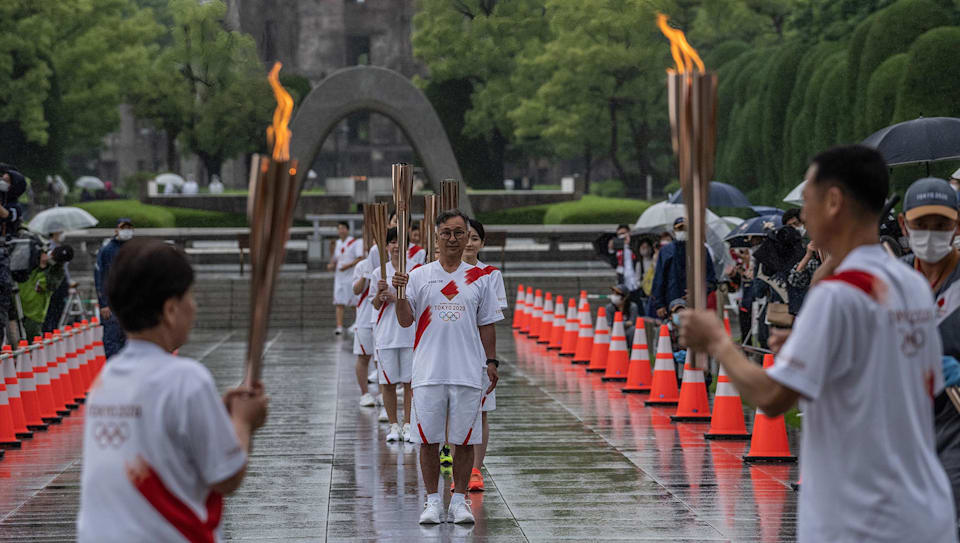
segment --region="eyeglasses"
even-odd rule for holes
[[[446,239],[450,239],[452,237],[456,239],[460,239],[466,236],[467,232],[463,230],[440,230],[439,233],[440,238]]]

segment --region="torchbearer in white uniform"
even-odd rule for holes
[[[949,543],[957,540],[956,522],[949,481],[935,451],[934,397],[943,387],[940,337],[937,330],[936,309],[928,284],[920,274],[894,260],[879,244],[878,226],[889,185],[887,165],[877,151],[861,146],[843,146],[816,155],[806,175],[803,218],[813,244],[829,253],[786,341],[772,336],[770,346],[779,351],[775,365],[766,371],[748,361],[730,339],[714,312],[689,310],[682,315],[680,342],[717,358],[742,396],[772,417],[786,412],[799,398],[804,414],[800,459],[802,484],[799,501],[798,539],[802,542],[848,541]]]
[[[386,264],[387,278],[381,278],[379,267],[373,271],[371,280],[377,285],[377,291],[373,298],[372,320],[379,378],[384,404],[390,425],[385,441],[391,442],[401,440],[413,443],[413,434],[410,426],[412,394],[411,386],[413,363],[414,327],[400,327],[396,318],[397,291],[389,283],[396,272],[399,262],[398,232],[396,228],[390,228],[386,233],[387,250],[391,260]],[[399,426],[397,391],[397,384],[402,384],[404,388],[404,425]],[[417,265],[410,270],[416,269]]]
[[[398,300],[396,311],[399,324],[407,328],[416,322],[413,374],[413,429],[420,443],[420,468],[429,497],[419,522],[426,524],[442,522],[442,504],[438,490],[440,470],[439,445],[445,441],[455,444],[454,465],[455,488],[447,515],[454,523],[472,523],[475,519],[464,497],[473,464],[473,446],[482,442],[481,405],[484,392],[492,392],[498,380],[495,323],[503,319],[496,292],[489,274],[461,261],[468,234],[468,218],[458,210],[447,210],[437,217],[436,224],[439,252],[438,260],[405,274],[396,273],[392,281],[395,287],[406,287],[405,299]],[[484,372],[491,382],[486,391],[482,389]]]
[[[335,271],[334,282],[334,303],[336,311],[336,335],[343,334],[344,314],[345,307],[355,299],[352,289],[353,267],[363,260],[362,242],[349,235],[349,228],[346,222],[339,222],[338,227],[338,238],[334,249],[334,253],[328,268]]]
[[[468,240],[463,255],[463,261],[482,270],[484,274],[490,275],[490,280],[497,293],[498,305],[501,311],[508,307],[504,283],[501,271],[493,266],[489,266],[478,260],[479,251],[483,249],[485,240],[485,231],[483,225],[474,219],[470,219],[469,226]],[[468,491],[484,491],[484,483],[481,469],[489,441],[489,427],[487,413],[496,409],[496,391],[492,390],[489,394],[485,394],[482,401],[482,442],[474,452],[474,461],[468,486]],[[484,391],[490,385],[484,374]]]
[[[137,239],[127,242],[113,261],[108,288],[112,311],[129,337],[125,348],[113,357],[92,386],[85,408],[80,507],[77,523],[77,537],[80,542],[143,542],[220,541],[220,522],[223,512],[223,497],[235,491],[243,481],[253,432],[265,422],[268,401],[259,382],[251,388],[239,387],[219,396],[209,369],[196,361],[171,354],[188,340],[197,310],[192,291],[193,272],[185,254],[159,240]]]

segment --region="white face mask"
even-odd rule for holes
[[[117,239],[123,241],[127,241],[133,238],[134,233],[133,229],[121,229],[117,234]]]
[[[7,193],[10,187],[10,184],[6,181],[0,180],[0,192]]]
[[[608,296],[610,300],[614,305],[620,305],[623,300],[622,296],[618,294],[612,294]]]
[[[805,226],[801,225],[802,226],[796,227],[796,229],[800,235],[802,237],[806,235],[806,230]]]
[[[952,248],[951,243],[956,232],[952,230],[946,231],[916,230],[910,230],[908,227],[909,246],[914,253],[922,262],[933,263],[939,262],[949,254]]]
[[[675,234],[675,239],[678,241],[685,242],[687,239],[687,232],[685,231],[676,231]]]

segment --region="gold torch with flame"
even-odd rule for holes
[[[709,183],[714,173],[717,90],[718,82],[716,73],[706,71],[703,62],[687,41],[683,32],[668,25],[666,15],[658,14],[657,23],[663,34],[669,39],[671,53],[677,69],[667,69],[668,103],[673,149],[678,161],[678,173],[687,213],[688,240],[686,254],[687,284],[687,306],[694,309],[705,309],[707,298],[706,269],[709,264],[705,251],[706,235],[706,212]],[[704,370],[707,365],[706,353],[694,353],[694,366]]]
[[[294,209],[299,191],[296,182],[297,161],[290,158],[289,153],[291,133],[288,127],[293,108],[293,99],[279,82],[281,63],[276,62],[269,74],[268,79],[277,101],[272,123],[267,129],[268,144],[272,146],[272,156],[253,155],[251,164],[248,201],[248,216],[250,224],[250,250],[251,268],[250,299],[251,315],[248,333],[244,383],[249,386],[260,380],[263,354],[276,278],[285,257],[285,245],[289,238]]]

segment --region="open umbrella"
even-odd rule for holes
[[[804,204],[802,193],[805,186],[806,181],[803,181],[795,187],[783,200],[783,202],[797,206],[803,206]]]
[[[739,208],[750,207],[751,204],[747,198],[740,190],[733,186],[728,184],[716,181],[711,181],[709,187],[709,191],[707,205],[710,207],[724,207]],[[668,201],[671,203],[683,203],[683,197],[682,190],[670,195]]]
[[[675,220],[686,215],[686,205],[663,201],[649,207],[638,219],[633,228],[634,233],[646,233],[667,232],[671,231]],[[731,231],[731,226],[724,220],[709,210],[706,210],[707,230],[707,244],[711,251],[717,271],[721,273],[725,265],[729,263],[729,255],[723,243],[724,236]]]
[[[722,216],[721,219],[729,225],[731,229],[734,229],[743,223],[744,219],[734,216]]]
[[[767,215],[783,215],[785,211],[776,207],[768,206],[756,205],[758,206],[749,206],[758,216]]]
[[[103,182],[99,178],[92,176],[83,176],[74,181],[74,186],[80,188],[90,190],[102,190],[105,186]]]
[[[171,185],[179,187],[183,186],[185,182],[184,178],[176,174],[172,173],[165,173],[157,176],[154,180],[158,186],[164,186]]]
[[[916,163],[926,163],[929,176],[929,163],[942,160],[960,159],[960,119],[948,117],[935,117],[927,118],[920,118],[892,125],[878,131],[863,140],[862,144],[873,148],[881,153],[889,166]]]
[[[764,236],[782,226],[782,217],[779,215],[765,215],[748,219],[728,234],[723,240],[730,243],[731,247],[741,247],[746,246],[746,239],[753,236]]]
[[[30,230],[43,234],[49,234],[53,232],[57,232],[77,230],[92,227],[98,225],[98,220],[88,212],[80,208],[74,207],[55,207],[43,211],[37,214],[30,222],[28,226]]]

